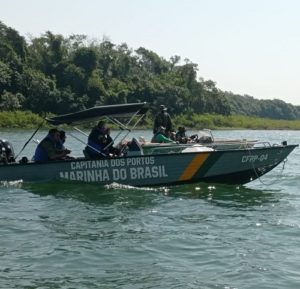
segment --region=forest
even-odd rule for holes
[[[239,95],[218,89],[215,82],[211,80],[205,80],[198,75],[198,65],[187,59],[182,60],[180,56],[176,55],[167,60],[150,50],[140,47],[134,50],[123,43],[118,45],[105,38],[101,40],[90,39],[84,35],[71,35],[67,37],[55,34],[49,31],[38,37],[25,38],[12,28],[0,21],[0,112],[28,111],[41,116],[48,114],[65,114],[98,105],[118,104],[136,102],[147,102],[152,109],[150,114],[155,114],[159,104],[165,104],[169,109],[170,114],[184,119],[184,116],[208,114],[212,115],[231,116],[235,115],[266,118],[277,120],[300,120],[300,106],[294,106],[278,99],[270,100],[260,100],[248,95]]]

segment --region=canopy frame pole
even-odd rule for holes
[[[122,124],[121,122],[114,118],[110,118],[111,121],[115,120],[115,123],[120,123],[122,126],[123,127],[127,130],[127,132],[123,137],[121,140],[121,141],[125,139],[129,133],[133,130],[144,116],[144,114],[136,121],[134,125],[133,124],[130,128],[128,127],[132,124],[130,123],[133,122],[134,118],[138,115],[139,111],[137,111],[137,112],[133,114],[131,118],[130,118],[126,124],[127,125]],[[114,140],[122,133],[121,131],[115,138]]]
[[[88,134],[87,134],[76,127],[73,127],[75,130],[88,137]],[[90,146],[81,140],[79,141],[85,144],[95,150],[95,151],[99,152],[98,150]],[[110,143],[104,147],[104,150],[110,146],[113,142]],[[73,135],[71,136],[75,138],[78,140],[79,140],[78,138]],[[115,140],[118,136],[118,135],[113,139]]]
[[[121,138],[120,142],[122,142],[128,135],[138,124],[144,116],[146,114],[142,114],[136,121],[132,126],[131,124],[136,116],[138,115],[139,111],[138,111],[134,113],[127,122],[128,123],[124,124],[114,117],[109,116],[105,116],[109,121],[119,126],[120,130],[115,137],[114,136],[113,142],[111,142],[104,147],[104,150],[111,146],[118,137],[122,134],[123,130],[127,130],[127,133]],[[69,133],[72,137],[91,148],[95,151],[104,155],[103,153],[87,144],[87,143],[83,141],[74,135],[70,133]],[[88,134],[87,134],[81,130],[74,126],[73,128],[80,133],[88,137]]]
[[[120,142],[122,142],[127,136],[130,133],[131,129],[129,128],[128,127],[131,122],[138,113],[140,111],[136,111],[130,118],[129,121],[125,124],[124,124],[114,117],[108,116],[106,116],[107,119],[113,123],[119,126],[120,130],[121,129],[119,133],[117,133],[117,134],[113,140],[113,141],[106,145],[104,149],[106,149],[113,144],[114,141],[122,134],[123,130],[127,130],[128,132],[121,138]]]
[[[98,153],[102,154],[100,155],[106,156],[106,155],[102,153],[102,152],[91,146],[79,138],[73,134],[69,132],[68,134],[80,142],[92,149]]]
[[[73,128],[77,131],[84,135],[88,137],[88,134],[86,133],[74,126]]]

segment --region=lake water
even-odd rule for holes
[[[300,175],[299,170],[300,152],[297,148],[289,157],[286,163],[276,168],[261,179],[240,187],[220,185],[196,184],[171,187],[149,188],[122,187],[115,184],[104,187],[93,185],[78,185],[61,183],[33,184],[17,183],[0,185],[0,288],[48,289],[67,288],[207,288],[215,289],[252,288],[258,289],[269,288],[300,288]],[[272,142],[300,143],[300,131],[216,131],[215,136],[266,140]],[[2,131],[0,137],[11,140],[17,154],[32,132]],[[76,155],[81,155],[83,146],[69,136],[66,145]],[[31,142],[21,155],[32,156],[36,144]],[[149,131],[138,131],[135,136],[151,137]],[[46,132],[40,132],[34,139],[42,139]]]

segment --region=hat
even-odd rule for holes
[[[164,111],[168,110],[166,109],[168,108],[164,105],[160,105],[160,109]]]

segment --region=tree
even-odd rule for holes
[[[73,63],[79,67],[85,70],[85,72],[89,75],[91,74],[93,70],[97,67],[98,56],[96,51],[92,48],[83,47],[76,50],[73,57]]]
[[[34,112],[56,112],[57,108],[57,97],[59,96],[59,92],[56,89],[55,82],[49,78],[46,77],[43,73],[29,68],[24,71],[23,80],[25,85],[24,90],[25,101],[24,104],[24,108],[29,109]]]
[[[170,66],[168,62],[162,58],[160,57],[155,53],[142,47],[141,47],[136,50],[136,51],[138,59],[138,62],[140,66],[149,73],[156,74],[160,74],[169,70]]]
[[[3,91],[9,89],[11,85],[11,70],[8,65],[0,61],[0,95],[1,95]]]
[[[65,41],[62,35],[56,35],[48,31],[45,34],[38,38],[32,39],[29,48],[29,61],[31,66],[35,69],[40,70],[46,75],[52,78],[57,72],[57,67],[67,56],[67,50],[64,44]]]
[[[23,61],[25,61],[27,53],[27,44],[24,38],[25,37],[20,36],[18,32],[15,30],[5,25],[0,21],[0,42],[4,43],[4,42],[8,44],[16,54]]]
[[[88,80],[87,87],[88,102],[87,103],[88,106],[91,107],[95,105],[103,104],[105,96],[106,97],[107,97],[107,93],[105,88],[103,84],[103,80],[100,78],[99,74],[100,73],[95,70],[89,78]]]
[[[23,103],[25,99],[23,95],[19,93],[15,94],[5,91],[4,92],[1,96],[0,94],[0,109],[4,111],[12,111],[23,108],[22,107],[22,103]]]

